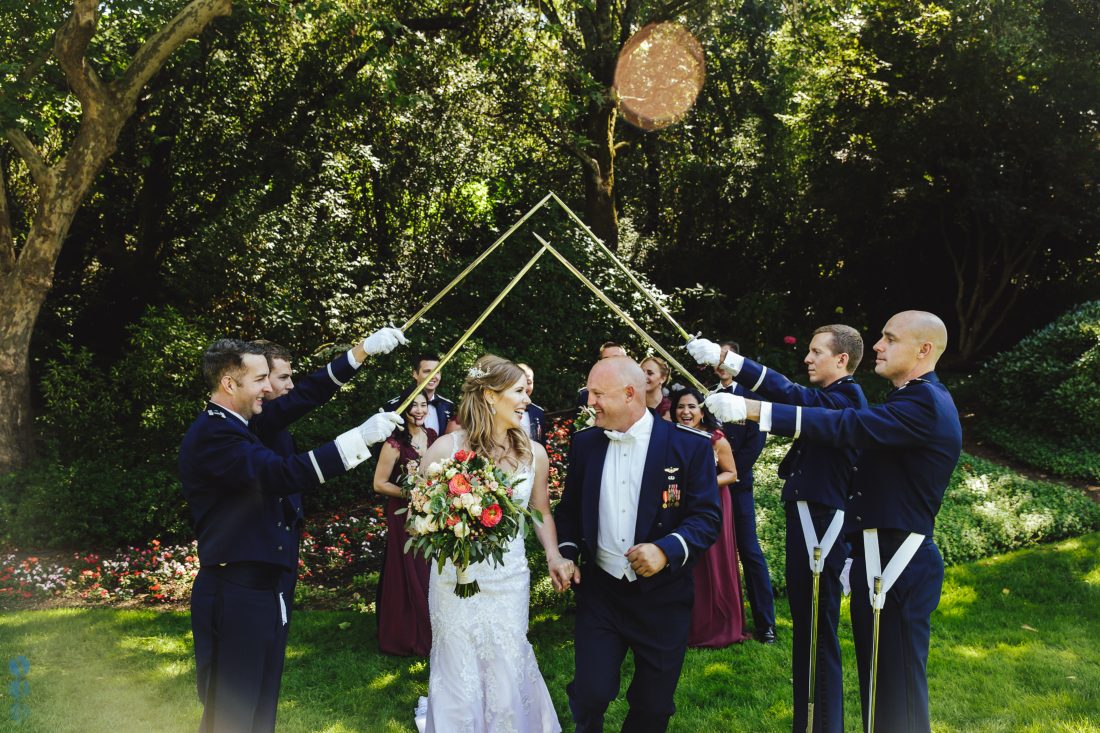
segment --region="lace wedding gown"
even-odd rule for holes
[[[550,696],[527,637],[530,581],[522,534],[513,539],[500,567],[489,561],[472,565],[466,575],[478,582],[481,591],[468,599],[455,596],[456,570],[449,561],[440,574],[433,563],[429,585],[429,609],[432,631],[428,698],[421,698],[415,715],[419,733],[559,733],[561,729]],[[512,498],[525,507],[530,499],[533,471],[529,466],[520,469]],[[460,448],[454,433],[452,453]]]

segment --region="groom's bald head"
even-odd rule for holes
[[[639,365],[627,356],[611,356],[598,361],[590,372],[587,385],[588,391],[588,405],[596,410],[596,424],[601,428],[625,431],[645,414],[645,375]]]

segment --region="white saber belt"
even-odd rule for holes
[[[884,570],[882,566],[877,533],[877,529],[865,529],[863,532],[865,555],[866,575],[872,608],[880,610],[884,607],[886,594],[907,566],[926,536],[918,533],[911,533],[896,551]],[[877,576],[882,578],[881,592],[876,595],[874,591],[874,580]]]
[[[845,514],[843,510],[837,510],[823,537],[819,539],[806,501],[796,501],[811,571],[815,574],[821,573],[825,564],[825,560],[841,531]],[[820,559],[815,563],[813,551],[815,547],[821,547]]]

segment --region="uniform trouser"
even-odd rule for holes
[[[774,597],[767,564],[760,546],[757,535],[755,507],[751,487],[747,489],[731,490],[736,542],[738,554],[745,576],[745,586],[755,630],[759,632],[775,626]]]
[[[583,570],[583,584],[574,587],[577,600],[575,643],[575,677],[567,687],[570,708],[576,725],[576,733],[601,733],[606,708],[618,694],[622,663],[628,649],[634,654],[635,672],[627,692],[629,711],[621,730],[627,733],[662,733],[675,711],[674,694],[686,652],[693,594],[691,574],[673,585],[646,593],[639,592],[636,584],[614,579],[590,562]]]
[[[283,657],[285,653],[286,629],[283,624],[278,592],[274,590],[256,590],[232,583],[200,570],[192,589],[191,616],[195,650],[198,696],[204,707],[200,731],[204,733],[268,733],[274,729]]]
[[[285,665],[285,657],[292,614],[293,600],[297,578],[297,571],[284,573],[280,580],[279,589],[284,600],[287,623],[279,626],[275,652],[274,667],[271,673],[275,681],[274,694],[267,694],[261,700],[254,720],[253,729],[257,731],[274,730],[282,675]]]
[[[843,701],[841,656],[837,633],[842,593],[840,574],[848,554],[848,546],[839,536],[825,559],[825,564],[819,579],[817,656],[815,672],[814,731],[842,733],[843,729]],[[792,642],[793,718],[792,730],[796,733],[805,733],[808,697],[809,667],[813,598],[813,577],[796,502],[786,502],[786,578],[793,627]],[[837,510],[809,502],[810,513],[818,539],[824,535]]]
[[[907,567],[887,594],[885,606],[881,611],[876,689],[875,731],[879,733],[927,733],[931,730],[926,670],[930,639],[930,617],[939,602],[944,577],[943,560],[931,537],[926,537]],[[854,554],[854,559],[850,574],[852,591],[850,604],[860,683],[860,691],[865,731],[869,711],[870,673],[872,661],[873,618],[865,572],[865,558]],[[882,564],[886,566],[897,542],[880,548]]]

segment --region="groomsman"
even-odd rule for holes
[[[623,346],[616,342],[608,340],[602,343],[599,349],[599,359],[602,360],[614,356],[629,356]],[[580,408],[588,405],[588,392],[587,387],[578,390],[575,403],[578,408]]]
[[[264,396],[265,409],[248,423],[264,445],[285,458],[297,454],[296,444],[286,425],[327,402],[354,376],[369,355],[388,353],[398,346],[409,342],[397,328],[382,328],[325,366],[295,381],[292,368],[293,354],[285,347],[263,339],[253,342],[263,348],[270,372],[271,392]],[[282,525],[292,549],[290,570],[281,574],[278,589],[285,604],[287,623],[280,628],[280,635],[270,673],[273,683],[265,686],[266,699],[261,702],[253,723],[255,730],[266,730],[274,727],[281,676],[284,664],[298,571],[300,536],[304,521],[302,494],[294,493],[281,498],[284,518]]]
[[[619,692],[621,668],[627,650],[633,651],[635,672],[626,695],[630,708],[622,730],[634,732],[663,732],[675,710],[674,696],[686,650],[694,594],[692,568],[698,558],[715,540],[721,523],[713,451],[707,434],[657,418],[645,403],[645,376],[636,362],[622,355],[603,359],[592,368],[588,380],[588,404],[595,409],[595,427],[573,435],[565,488],[555,514],[562,556],[581,565],[571,579],[576,594],[575,675],[567,690],[577,733],[602,732],[605,709]]]
[[[799,437],[792,443],[777,472],[785,482],[782,494],[786,510],[786,578],[793,625],[792,681],[794,702],[792,731],[799,733],[807,731],[809,672],[813,615],[814,546],[820,546],[819,585],[813,731],[843,732],[843,702],[841,656],[837,631],[842,593],[841,573],[849,550],[839,534],[843,524],[849,486],[858,451],[851,447],[839,448]],[[867,408],[867,401],[852,376],[863,356],[863,342],[857,330],[836,323],[815,329],[804,360],[811,388],[801,387],[777,372],[703,339],[692,340],[686,349],[700,362],[718,366],[719,374],[727,374],[763,398],[786,404],[840,409],[846,407]]]
[[[883,328],[882,337],[875,345],[877,373],[895,386],[882,405],[838,410],[747,401],[728,395],[711,395],[707,405],[723,420],[750,419],[778,434],[861,450],[849,489],[845,528],[853,557],[851,611],[865,727],[869,724],[872,655],[874,643],[874,608],[881,608],[878,641],[878,670],[874,685],[875,703],[874,730],[883,733],[927,733],[930,729],[926,668],[930,641],[930,615],[939,602],[943,579],[943,560],[933,540],[934,521],[961,450],[961,425],[952,397],[933,371],[947,344],[947,331],[941,319],[925,311],[907,311],[894,315]],[[881,578],[882,591],[874,593],[875,578]]]
[[[521,427],[529,436],[533,440],[545,446],[547,437],[547,428],[545,411],[542,407],[531,402],[524,413],[521,423]],[[534,372],[526,363],[516,363],[525,374],[527,381],[526,392],[529,398],[532,394],[534,382]]]
[[[249,422],[264,412],[264,397],[272,393],[269,368],[261,345],[224,338],[213,343],[203,355],[203,373],[211,389],[209,401],[185,434],[180,450],[179,467],[183,492],[198,539],[199,571],[192,590],[191,617],[196,659],[197,690],[204,707],[201,730],[210,733],[275,730],[270,705],[277,705],[281,646],[285,641],[286,608],[278,589],[281,578],[293,569],[296,539],[284,525],[294,518],[282,497],[308,490],[359,465],[371,455],[368,446],[384,440],[402,420],[395,413],[381,413],[314,450],[285,457],[263,444]],[[282,413],[282,426],[293,419],[292,412],[272,406],[272,411]],[[271,430],[278,430],[279,420],[271,420]]]
[[[732,447],[738,480],[729,487],[733,510],[735,539],[739,558],[744,572],[746,593],[754,625],[754,638],[765,645],[776,642],[774,596],[768,565],[758,540],[754,496],[754,466],[765,445],[767,434],[755,423],[722,423],[722,430]],[[715,369],[721,382],[714,390],[753,399],[758,396],[741,384],[735,383],[730,373]],[[719,346],[738,354],[739,348],[735,341],[722,341]]]
[[[455,404],[450,400],[437,393],[437,388],[441,380],[441,375],[437,374],[425,387],[423,393],[428,400],[429,408],[424,427],[431,428],[440,436],[454,429]],[[437,354],[429,353],[422,353],[415,356],[411,364],[412,386],[419,385],[435,368],[441,360]],[[388,412],[395,411],[403,399],[398,396],[386,402],[383,409]]]

